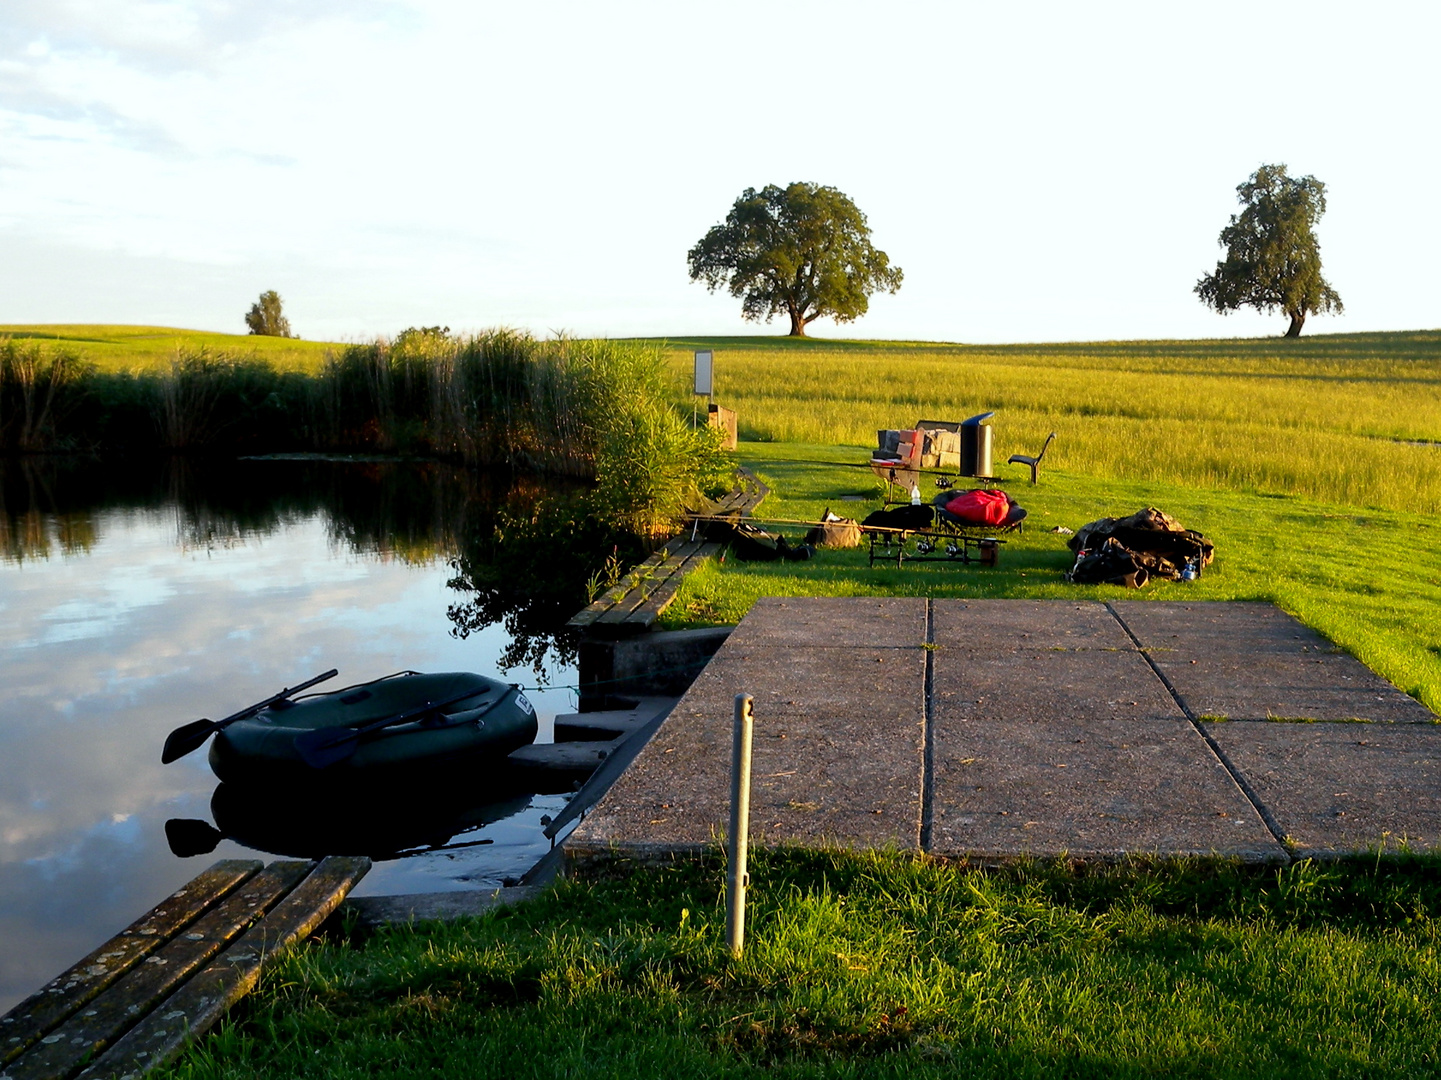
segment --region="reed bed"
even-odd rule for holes
[[[717,342],[720,399],[738,411],[743,439],[871,446],[877,429],[907,426],[922,418],[953,420],[995,409],[997,463],[1014,453],[1035,453],[1050,430],[1059,434],[1047,457],[1057,466],[1086,475],[1306,496],[1317,500],[1434,513],[1441,508],[1441,334],[1349,335],[1340,342],[1311,338],[1308,351],[1279,349],[1276,342],[1145,343],[988,348],[812,343],[798,349],[780,341],[754,346]],[[689,372],[689,350],[670,346],[673,373]]]
[[[714,431],[694,429],[670,399],[663,356],[655,346],[607,341],[541,340],[508,329],[455,338],[439,328],[410,329],[394,339],[340,347],[313,372],[279,369],[265,359],[198,348],[178,350],[167,363],[132,372],[105,371],[39,339],[0,339],[0,451],[140,451],[250,453],[289,451],[340,451],[431,456],[475,466],[500,466],[596,480],[594,505],[611,520],[646,534],[662,531],[696,493],[724,485],[728,467]]]

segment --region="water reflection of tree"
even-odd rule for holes
[[[548,661],[566,665],[575,662],[580,635],[564,624],[588,602],[587,583],[612,554],[626,564],[645,556],[640,539],[601,520],[593,513],[585,493],[577,490],[533,493],[520,488],[484,522],[476,522],[453,563],[456,573],[449,586],[473,595],[447,609],[456,636],[462,637],[500,623],[510,637],[499,661],[502,671],[527,665],[544,681]]]
[[[624,566],[645,554],[640,540],[596,516],[589,486],[497,471],[472,470],[433,462],[147,457],[121,462],[58,456],[0,459],[0,560],[14,562],[47,558],[57,549],[68,555],[86,552],[95,542],[103,512],[120,510],[173,513],[180,548],[219,548],[269,534],[322,513],[333,541],[355,553],[423,565],[449,558],[455,572],[449,586],[463,595],[447,608],[453,631],[459,638],[497,624],[511,635],[501,658],[502,669],[528,666],[544,679],[547,663],[573,663],[579,641],[564,625],[588,600],[587,583],[613,553]]]

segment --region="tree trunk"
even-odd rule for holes
[[[791,324],[789,336],[797,336],[801,337],[805,336],[805,322],[797,311],[793,310],[789,312]]]
[[[1300,336],[1302,328],[1306,318],[1306,313],[1303,309],[1302,311],[1289,313],[1290,317],[1290,324],[1284,336],[1287,338],[1296,338]]]

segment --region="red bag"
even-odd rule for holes
[[[1010,512],[1011,504],[1009,496],[1003,491],[979,490],[963,491],[945,504],[945,511],[969,523],[994,526],[1004,524]]]

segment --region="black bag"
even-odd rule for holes
[[[736,557],[744,561],[775,561],[783,559],[793,561],[805,560],[812,557],[814,551],[808,544],[791,545],[784,536],[767,532],[754,525],[739,521],[729,525],[730,533],[728,543]]]
[[[1189,565],[1197,575],[1214,560],[1214,545],[1201,533],[1187,529],[1168,515],[1154,508],[1147,508],[1125,518],[1103,518],[1081,527],[1068,543],[1073,552],[1084,550],[1100,552],[1108,539],[1114,539],[1130,552],[1151,577],[1180,580]]]
[[[930,529],[934,523],[934,507],[927,504],[906,504],[900,506],[874,511],[863,520],[862,526],[910,531]]]
[[[1077,552],[1076,562],[1066,577],[1072,584],[1111,584],[1134,588],[1142,588],[1149,579],[1149,572],[1133,552],[1112,537],[1106,539],[1101,547],[1095,550],[1083,549]]]

